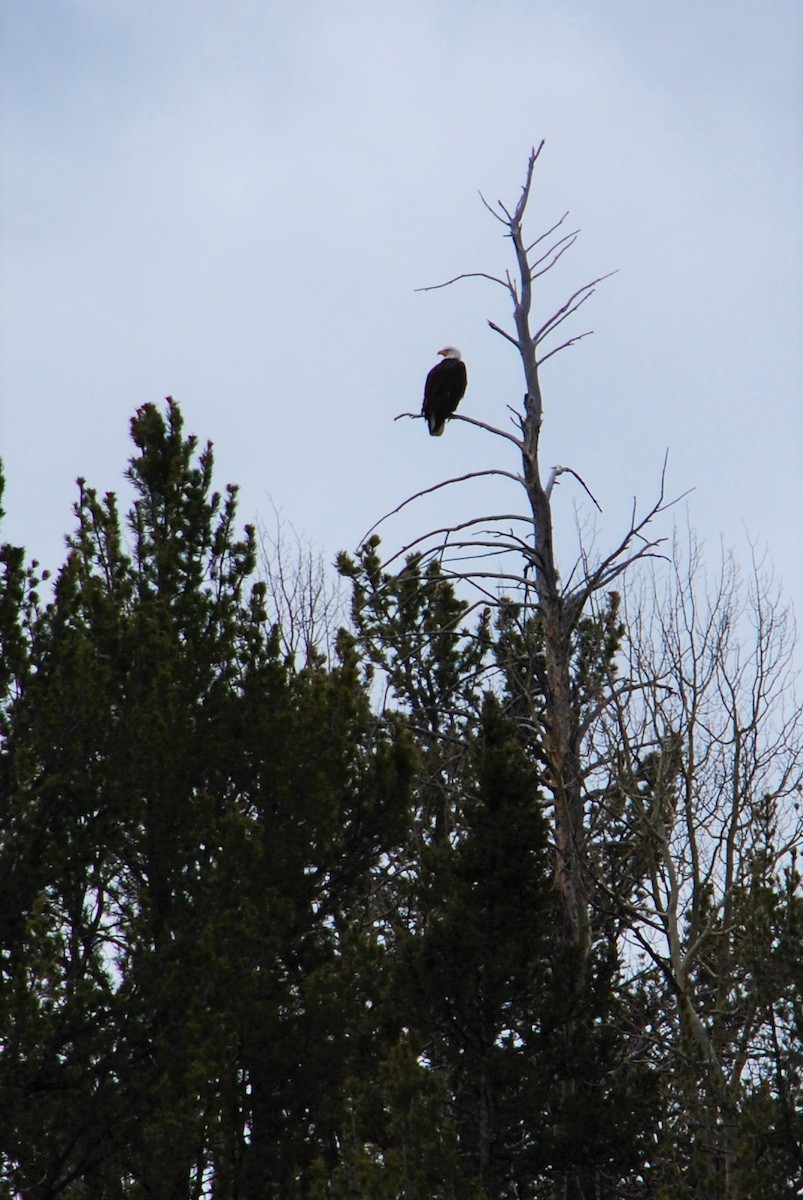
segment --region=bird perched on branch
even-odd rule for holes
[[[450,345],[438,351],[438,355],[442,357],[442,361],[432,368],[428,373],[425,384],[422,412],[427,421],[430,435],[439,437],[443,434],[446,420],[453,415],[466,390],[467,382],[467,371],[459,350]]]

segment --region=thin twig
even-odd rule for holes
[[[573,345],[587,337],[593,335],[593,330],[587,330],[580,334],[575,335],[551,350],[548,353],[537,359],[537,364],[539,367],[551,357],[561,351]]]
[[[547,238],[557,229],[561,226],[570,213],[568,209],[560,219],[525,248],[525,253],[528,254],[541,242]]]
[[[597,285],[616,274],[618,271],[612,271],[591,281],[577,289],[567,300],[540,328],[533,337],[533,343],[537,345],[548,333],[588,299]]]
[[[492,216],[503,225],[507,225],[506,219],[500,216],[489,202],[485,198],[481,191],[477,191],[483,205]]]
[[[457,282],[465,279],[478,278],[484,279],[496,283],[508,290],[508,284],[503,280],[486,272],[466,272],[457,275],[451,279],[436,285],[430,285],[413,289],[415,293],[419,293],[442,289],[450,286]]]
[[[512,514],[496,515],[492,514],[487,516],[472,518],[463,522],[430,530],[414,539],[395,553],[382,564],[382,570],[386,569],[400,557],[419,545],[436,537],[448,535],[487,521],[502,520],[516,520],[531,525],[533,517],[519,514]],[[454,546],[462,543],[449,543]],[[526,543],[522,541],[522,545],[526,547]],[[515,549],[511,544],[510,549]],[[511,538],[515,537],[510,533]]]
[[[531,280],[538,278],[552,268],[567,250],[575,244],[580,231],[576,230],[572,233],[566,235],[556,243],[537,260],[531,265],[530,276]],[[549,256],[553,256],[551,262],[541,270],[536,270]]]
[[[449,486],[467,481],[467,480],[489,476],[497,476],[509,479],[521,485],[525,482],[519,474],[499,469],[493,468],[467,473],[460,476],[447,479],[415,493],[407,498],[376,521],[359,541],[358,548],[363,546],[378,527],[391,517],[397,514],[414,501]]]

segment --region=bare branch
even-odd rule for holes
[[[510,441],[520,449],[523,445],[522,440],[516,437],[515,435],[479,420],[459,413],[455,413],[448,419],[451,421],[460,421],[477,427]]]
[[[536,346],[549,332],[579,308],[593,293],[598,284],[615,275],[618,271],[612,271],[591,281],[576,290],[568,299],[538,330],[533,337],[533,342]]]
[[[617,546],[592,570],[586,572],[585,578],[572,595],[572,599],[582,605],[593,593],[606,587],[631,564],[651,551],[667,539],[663,538],[650,542],[642,537],[642,532],[658,514],[675,504],[680,497],[664,504],[666,461],[665,457],[658,499],[643,517],[637,521],[635,515],[635,500],[629,528]],[[643,544],[634,554],[626,557],[628,548],[635,538],[640,538]]]
[[[530,279],[534,280],[544,274],[556,264],[565,252],[574,245],[579,234],[579,229],[561,239],[550,248],[544,255],[531,265],[530,274]],[[536,269],[549,258],[552,259],[540,270]]]
[[[539,244],[547,238],[560,227],[569,215],[568,209],[559,220],[527,246],[525,248],[525,252],[528,256],[532,250]]]
[[[518,349],[520,348],[518,340],[506,331],[492,321],[488,320],[489,327],[507,340]]]
[[[563,466],[555,466],[552,470],[550,477],[545,489],[546,495],[550,496],[554,485],[562,474],[568,473],[577,479],[599,511],[602,512],[601,507],[583,479],[574,469]]]
[[[507,478],[519,484],[523,482],[522,477],[514,473],[500,469],[484,469],[448,479],[414,493],[376,521],[358,543],[358,547],[363,546],[378,527],[391,517],[397,514],[414,501],[444,488],[472,479],[490,476]]]
[[[593,335],[593,330],[587,330],[580,334],[575,335],[551,350],[536,361],[539,367],[554,355],[564,349],[568,348],[587,337]]]
[[[484,279],[497,284],[509,291],[509,284],[504,280],[485,272],[464,272],[440,284],[421,287],[414,289],[414,293],[419,293],[442,289],[451,286],[455,283],[462,280],[476,278]]]
[[[471,518],[463,522],[430,530],[414,539],[391,556],[383,565],[383,570],[387,568],[400,557],[416,547],[437,537],[447,535],[490,521],[496,521],[511,520],[524,522],[531,526],[531,517],[519,514],[492,514],[484,517]],[[522,540],[522,545],[526,547],[527,543]]]
[[[521,449],[522,444],[521,440],[514,435],[477,419],[456,413],[454,413],[446,419],[449,421],[459,421],[473,425],[510,441]],[[421,420],[424,416],[420,413],[406,412],[398,414],[394,419],[394,422],[404,418]]]
[[[505,217],[501,217],[496,211],[490,203],[486,200],[481,191],[477,191],[483,205],[491,215],[495,219],[503,225],[507,226],[507,221]]]

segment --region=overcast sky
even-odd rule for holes
[[[544,367],[543,465],[566,464],[581,474],[601,505],[600,546],[620,534],[634,495],[645,505],[654,499],[666,450],[670,494],[688,491],[690,519],[715,559],[721,540],[747,559],[749,538],[766,547],[800,613],[803,590],[800,240],[803,11],[799,0],[692,0],[672,5],[644,0],[406,0],[402,3],[356,0],[6,0],[2,7],[2,386],[0,448],[7,476],[5,539],[17,542],[51,568],[61,564],[79,474],[100,490],[119,490],[131,448],[127,425],[138,405],[174,395],[190,430],[215,444],[218,486],[240,484],[242,520],[273,520],[273,506],[330,560],[405,496],[443,477],[494,465],[515,469],[512,446],[455,422],[441,439],[429,439],[422,422],[392,419],[420,406],[423,379],[441,345],[457,344],[469,366],[469,389],[461,411],[501,426],[524,389],[515,353],[486,323],[510,323],[504,293],[480,280],[425,294],[414,290],[466,271],[505,273],[511,250],[477,196],[516,202],[530,146],[545,138],[528,219],[533,238],[568,210],[581,236],[536,300],[544,317],[581,283],[614,269],[571,329],[595,333]],[[504,484],[478,483],[413,507],[383,532],[389,550],[432,524],[512,505]],[[556,495],[566,529],[584,496],[564,478]]]

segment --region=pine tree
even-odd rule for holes
[[[12,584],[2,612],[6,679],[16,678],[17,693],[6,700],[0,771],[3,813],[0,875],[7,881],[1,1017],[4,1044],[0,1143],[7,1186],[32,1197],[190,1197],[306,1196],[314,1162],[335,1157],[344,1113],[344,1079],[370,1067],[372,970],[367,896],[378,860],[403,838],[412,755],[396,722],[373,717],[348,640],[332,671],[313,663],[301,670],[281,658],[279,633],[266,614],[264,586],[254,581],[254,530],[235,535],[236,489],[222,498],[211,490],[213,455],[183,433],[181,411],[169,400],[165,416],[148,404],[132,420],[130,552],[112,494],[102,498],[81,482],[75,534],[48,607],[26,606],[20,556],[4,551]]]

